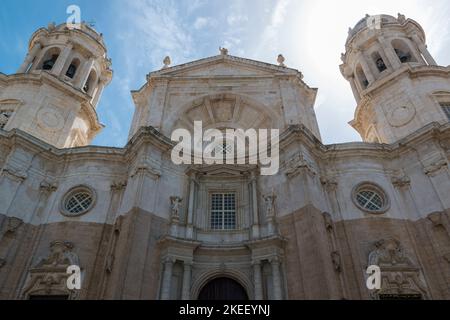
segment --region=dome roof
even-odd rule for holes
[[[392,16],[382,14],[384,15],[375,15],[373,16],[367,15],[356,24],[354,28],[350,29],[349,34],[347,41],[349,40],[360,31],[368,27],[369,23],[373,23],[373,20],[369,20],[370,18],[381,17],[381,21],[382,25],[388,24],[390,23],[394,23],[398,24],[399,23],[398,19]]]

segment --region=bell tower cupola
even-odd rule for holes
[[[354,28],[350,28],[348,38],[346,42],[346,51],[342,56],[343,63],[340,67],[343,75],[350,84],[356,100],[358,104],[354,120],[350,123],[360,134],[365,142],[376,143],[393,143],[407,136],[433,122],[443,123],[448,122],[448,105],[450,105],[450,67],[439,67],[426,46],[426,36],[422,27],[415,21],[399,14],[397,18],[387,15],[367,16],[358,22]]]
[[[16,74],[4,76],[4,87],[0,86],[0,109],[8,109],[8,121],[3,125],[3,130],[20,129],[50,144],[59,148],[75,147],[88,145],[103,127],[98,120],[96,109],[103,90],[110,82],[112,78],[111,62],[107,55],[107,51],[102,34],[97,33],[93,28],[83,22],[78,28],[70,28],[65,24],[56,25],[52,23],[46,28],[41,28],[33,34],[29,43],[28,54]]]

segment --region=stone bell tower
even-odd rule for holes
[[[16,74],[6,76],[0,74],[0,109],[2,121],[1,128],[5,130],[20,129],[58,148],[65,148],[89,145],[94,137],[103,127],[99,122],[96,112],[96,108],[104,88],[112,80],[111,62],[107,57],[107,51],[102,36],[83,22],[78,29],[68,28],[65,24],[57,25],[51,24],[46,28],[41,28],[33,34],[29,43],[29,51],[23,63]]]
[[[349,30],[349,34],[346,44],[346,52],[342,56],[341,72],[350,83],[356,100],[358,104],[355,115],[355,119],[350,123],[360,134],[365,142],[374,143],[393,143],[409,135],[433,122],[442,123],[448,122],[450,117],[450,67],[439,67],[426,47],[426,36],[424,31],[418,23],[399,14],[397,18],[387,15],[367,16],[358,22],[354,28]]]

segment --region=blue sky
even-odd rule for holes
[[[67,20],[66,8],[73,3],[81,7],[82,20],[95,23],[95,29],[103,34],[113,63],[114,79],[105,91],[98,108],[99,117],[106,127],[93,142],[97,145],[124,146],[127,141],[128,132],[134,110],[130,92],[143,86],[147,73],[161,68],[163,58],[169,54],[174,65],[218,54],[219,46],[226,46],[231,54],[276,64],[276,57],[281,52],[286,58],[286,64],[303,72],[307,85],[319,88],[316,111],[323,140],[327,144],[361,140],[358,134],[346,123],[353,119],[355,104],[350,87],[339,73],[340,55],[343,51],[348,29],[367,13],[372,14],[384,13],[396,16],[400,12],[422,24],[427,34],[429,48],[439,64],[450,65],[450,2],[446,0],[343,0],[339,1],[321,0],[147,0],[78,1],[52,0],[2,0],[0,10],[0,72],[10,74],[15,72],[25,58],[29,38],[36,29],[52,22],[61,23]]]

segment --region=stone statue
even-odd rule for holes
[[[228,55],[228,49],[220,47],[219,48],[220,54],[223,55]]]
[[[54,22],[50,22],[52,23],[49,23],[47,29],[51,32],[55,30],[56,28],[56,24]]]
[[[285,60],[285,59],[283,55],[281,54],[279,54],[277,60],[277,61],[279,64],[279,66],[284,67],[286,67],[285,62],[284,64]]]
[[[171,58],[168,56],[166,56],[163,61],[164,67],[163,65],[163,69],[168,68],[170,66],[171,62]]]
[[[183,200],[179,197],[174,196],[170,197],[171,205],[171,210],[172,218],[179,218],[179,214],[182,201]]]
[[[397,17],[398,22],[402,24],[406,22],[406,16],[400,13],[398,13],[398,19]]]
[[[269,217],[274,217],[275,213],[275,202],[277,197],[274,193],[273,190],[271,195],[269,195],[263,196],[266,206],[266,216]]]

